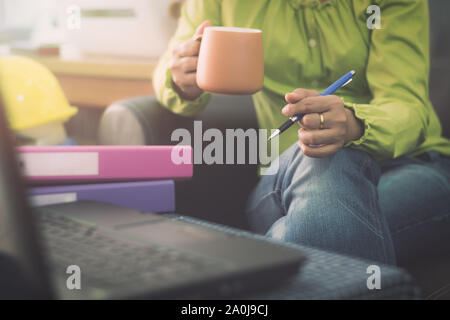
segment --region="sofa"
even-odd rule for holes
[[[98,131],[98,144],[113,145],[166,145],[177,144],[170,139],[173,129],[186,128],[193,134],[193,122],[201,119],[204,131],[210,128],[219,128],[223,133],[226,128],[257,128],[256,117],[250,96],[230,96],[214,95],[208,107],[202,112],[194,117],[181,117],[170,112],[159,104],[154,96],[134,97],[114,103],[106,109],[101,119]],[[181,214],[247,230],[247,224],[243,213],[247,196],[257,181],[257,165],[211,165],[201,164],[195,166],[193,180],[176,182],[176,211]],[[450,42],[450,23],[446,15],[450,10],[450,0],[430,0],[431,41],[430,97],[443,125],[443,134],[450,139]],[[400,266],[406,268],[413,276],[422,289],[425,298],[433,299],[450,298],[450,252],[448,256],[433,257],[424,261],[416,261],[400,262]]]

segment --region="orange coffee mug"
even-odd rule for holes
[[[197,86],[206,92],[225,94],[252,94],[262,89],[264,80],[264,63],[262,31],[257,29],[229,27],[207,27],[204,31],[201,41],[197,71]]]

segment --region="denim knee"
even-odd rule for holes
[[[338,196],[344,194],[353,189],[358,189],[357,182],[363,178],[374,185],[377,185],[381,172],[380,167],[376,161],[369,155],[365,152],[349,148],[344,148],[335,154],[326,158],[314,158],[305,156],[301,151],[294,153],[288,164],[283,177],[280,188],[283,194],[283,202],[290,202],[296,194],[298,190],[302,190],[310,195],[317,193],[322,194],[326,191],[328,195]]]
[[[387,224],[379,209],[376,186],[380,175],[379,165],[370,156],[363,152],[346,148],[331,157],[323,159],[311,158],[305,156],[300,153],[290,163],[291,168],[286,171],[285,187],[282,191],[282,205],[288,209],[286,216],[275,223],[269,231],[268,235],[290,242],[302,243],[317,247],[376,259],[380,261],[393,262],[394,256]]]

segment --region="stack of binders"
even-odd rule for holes
[[[191,178],[193,173],[192,156],[192,150],[190,146],[55,146],[48,147],[32,146],[18,147],[19,161],[24,175],[30,187],[28,191],[31,204],[37,206],[85,200],[105,202],[122,206],[146,212],[173,212],[175,208],[175,191],[174,180]],[[179,159],[191,159],[188,161],[179,161]],[[177,160],[172,160],[175,155]]]

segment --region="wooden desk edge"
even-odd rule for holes
[[[157,64],[157,59],[137,59],[133,61],[130,58],[126,59],[122,59],[106,58],[103,60],[99,58],[95,59],[77,60],[62,60],[56,57],[43,57],[35,56],[34,59],[49,68],[53,73],[74,76],[82,76],[104,78],[143,80],[151,80],[154,71]]]

